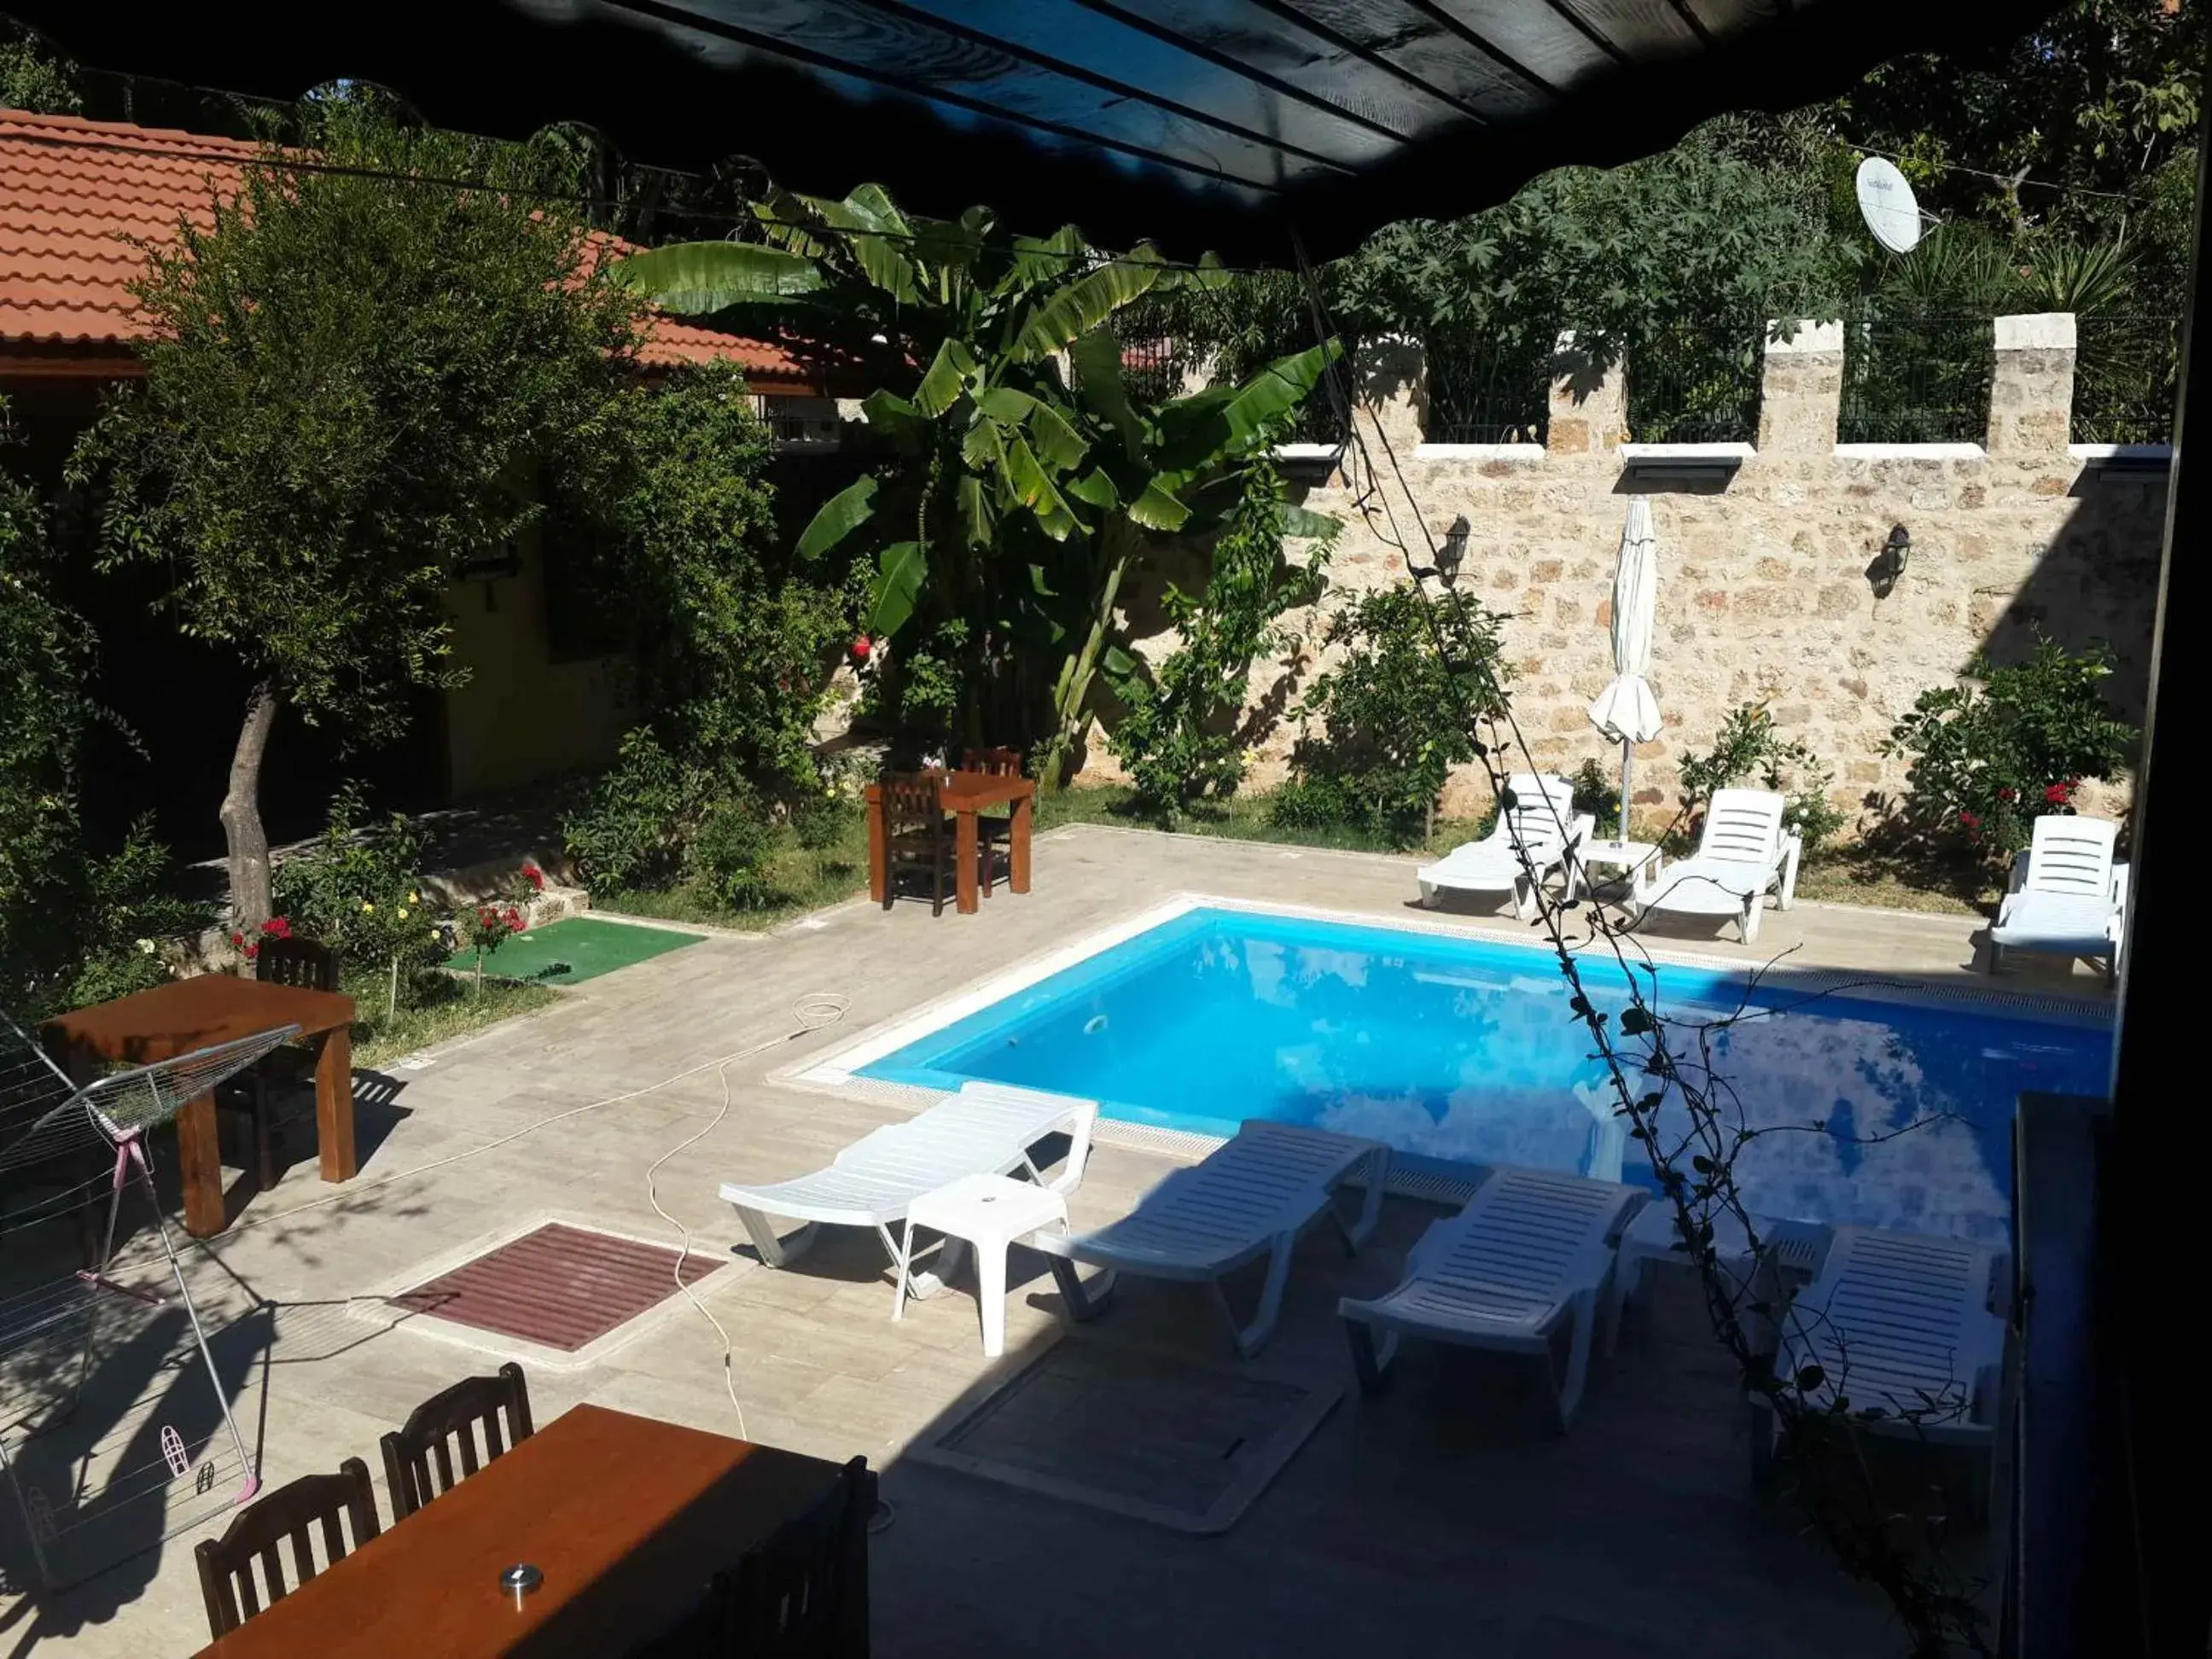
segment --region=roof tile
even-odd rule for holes
[[[259,153],[258,145],[231,138],[0,108],[0,356],[11,343],[125,349],[149,331],[128,289],[144,258],[134,241],[160,243],[174,237],[180,222],[210,224],[214,200],[237,190],[242,168]],[[758,390],[814,391],[820,374],[781,347],[654,313],[641,343],[639,359],[651,368],[724,361],[738,364]],[[592,240],[602,248],[626,252],[631,245],[596,232]]]

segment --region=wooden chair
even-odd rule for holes
[[[396,1525],[534,1432],[525,1376],[520,1365],[508,1362],[495,1375],[470,1377],[445,1389],[416,1407],[398,1431],[384,1435],[380,1442]],[[480,1427],[484,1449],[480,1459],[476,1439]],[[507,1433],[503,1444],[500,1430],[503,1416]]]
[[[267,1190],[276,1181],[275,1148],[283,1137],[273,1108],[276,1091],[308,1077],[313,1062],[310,1050],[288,1045],[264,1059],[233,1092],[218,1096],[218,1104],[248,1116],[255,1152],[258,1182],[261,1190]],[[305,939],[289,938],[263,939],[255,960],[255,976],[258,981],[328,992],[340,989],[343,959],[337,951]]]
[[[977,814],[977,823],[981,880],[984,895],[988,897],[993,891],[995,872],[1001,854],[1011,860],[1012,814]],[[961,770],[994,776],[1018,777],[1023,775],[1023,756],[1018,749],[1000,747],[964,750]]]
[[[320,1530],[327,1567],[349,1553],[340,1518],[349,1521],[355,1550],[380,1532],[370,1472],[362,1459],[349,1458],[336,1473],[307,1476],[264,1494],[237,1516],[219,1539],[201,1541],[194,1552],[212,1638],[221,1638],[263,1610],[262,1587],[257,1585],[254,1569],[258,1561],[270,1605],[316,1575],[313,1533]],[[281,1546],[290,1541],[295,1579],[286,1584]]]
[[[866,1659],[869,1626],[866,1526],[877,1504],[877,1477],[861,1456],[844,1465],[830,1492],[746,1554],[716,1584],[721,1609],[721,1639],[714,1651],[746,1659]]]
[[[886,774],[881,781],[879,793],[883,817],[885,865],[884,908],[890,908],[896,896],[898,874],[902,868],[921,868],[929,878],[933,916],[940,915],[946,896],[955,891],[956,842],[953,825],[946,819],[939,779],[928,775]]]

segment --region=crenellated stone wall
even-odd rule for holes
[[[1614,558],[1629,495],[1650,497],[1662,567],[1653,679],[1667,730],[1637,753],[1638,806],[1650,812],[1671,803],[1677,757],[1709,745],[1721,718],[1738,703],[1764,700],[1784,733],[1811,744],[1833,766],[1838,805],[1861,809],[1901,782],[1901,769],[1880,751],[1892,725],[1923,688],[1954,682],[1979,647],[2013,656],[2041,629],[2073,647],[2105,640],[2118,658],[2114,700],[2139,719],[2165,507],[2165,473],[2155,455],[2116,455],[2066,443],[2075,366],[2073,318],[2058,315],[1996,319],[1987,439],[1980,445],[1838,446],[1844,345],[1840,325],[1814,320],[1774,331],[1767,346],[1756,446],[1648,447],[1629,444],[1621,369],[1601,369],[1562,339],[1545,446],[1450,447],[1419,443],[1423,373],[1418,349],[1397,342],[1363,356],[1358,420],[1378,476],[1365,477],[1355,447],[1305,493],[1305,504],[1345,521],[1332,574],[1334,595],[1406,579],[1399,536],[1425,566],[1436,543],[1464,515],[1469,527],[1457,584],[1510,617],[1505,633],[1518,718],[1541,763],[1571,770],[1586,757],[1618,763],[1583,711],[1612,673],[1607,629]],[[1280,778],[1296,726],[1281,714],[1314,671],[1312,658],[1255,667],[1252,726],[1260,740],[1255,782]],[[1895,526],[1911,536],[1909,563],[1884,595],[1871,568]],[[1163,581],[1190,572],[1137,571],[1130,617],[1140,632]],[[1453,810],[1480,811],[1487,789],[1473,776],[1454,781]],[[1089,773],[1112,776],[1112,761],[1097,748]]]

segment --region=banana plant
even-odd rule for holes
[[[1042,240],[1003,234],[981,207],[946,222],[905,216],[878,186],[864,185],[840,201],[780,192],[758,205],[763,241],[681,244],[636,253],[612,271],[664,309],[771,327],[878,380],[861,410],[890,453],[890,463],[830,498],[801,535],[796,551],[811,559],[841,548],[872,563],[866,630],[899,647],[959,617],[966,622],[965,718],[971,741],[982,738],[986,710],[1042,740],[1040,777],[1056,786],[1086,732],[1091,688],[1111,636],[1122,577],[1149,537],[1207,534],[1237,496],[1237,471],[1276,422],[1310,392],[1339,349],[1333,341],[1284,358],[1245,381],[1143,408],[1128,395],[1113,316],[1146,294],[1182,285],[1219,286],[1227,276],[1212,258],[1174,267],[1147,244],[1111,257],[1094,252],[1071,225]]]

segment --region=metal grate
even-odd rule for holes
[[[673,1249],[553,1223],[476,1258],[460,1267],[392,1298],[392,1306],[571,1353],[635,1319],[676,1293],[679,1253]],[[692,1285],[721,1265],[703,1256],[681,1257],[683,1283]]]
[[[1429,410],[1424,432],[1427,441],[1455,444],[1543,443],[1546,438],[1549,398],[1549,357],[1517,348],[1431,342],[1425,349]]]
[[[1648,444],[1756,442],[1763,376],[1765,320],[1723,319],[1688,322],[1649,331],[1629,347],[1626,356],[1626,411],[1631,441]]]
[[[1846,326],[1844,375],[1838,424],[1839,443],[1982,442],[1987,432],[1994,330],[1989,316],[1865,317]]]
[[[2077,318],[2077,353],[2069,441],[2079,443],[2159,444],[2170,442],[2178,381],[2179,333],[2178,320],[2171,318],[2087,315]]]

